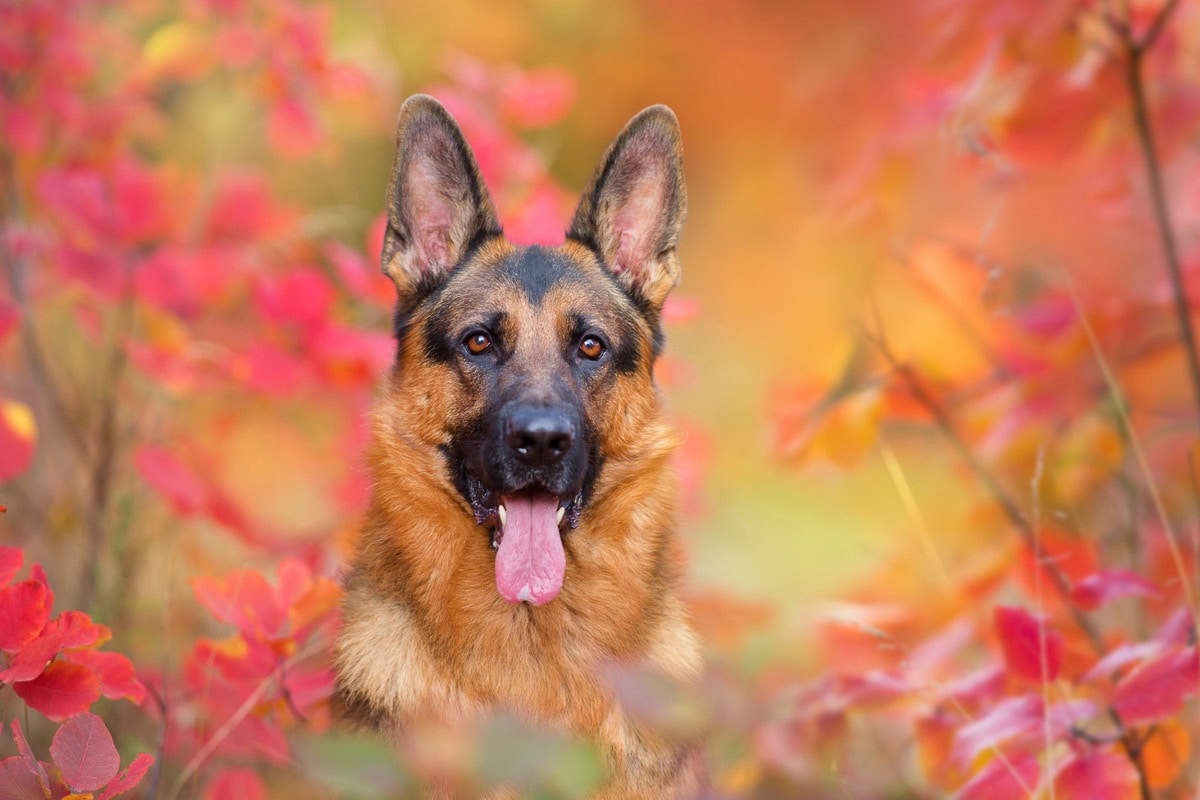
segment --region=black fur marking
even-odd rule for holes
[[[446,273],[424,273],[407,303],[397,302],[393,314],[393,334],[397,342],[397,360],[402,349],[414,314],[421,305],[435,301],[445,287],[448,277]],[[502,231],[478,231],[466,249],[463,256],[449,272],[452,275],[464,269],[479,249],[492,239],[502,235]],[[448,352],[443,342],[435,343],[431,349],[431,338],[426,343],[426,353],[433,360],[439,363],[446,363],[453,354],[453,343]]]
[[[539,305],[551,287],[560,282],[579,282],[582,276],[574,262],[545,247],[534,245],[522,249],[501,263],[498,272],[521,288],[532,305]]]
[[[454,333],[450,328],[449,314],[444,310],[436,310],[430,316],[425,328],[424,353],[427,359],[434,363],[444,364],[452,362],[457,350],[457,343]]]

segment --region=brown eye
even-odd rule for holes
[[[465,345],[469,353],[473,355],[481,355],[489,351],[492,347],[492,341],[488,334],[481,331],[477,331],[468,335],[465,340]]]
[[[579,351],[582,356],[590,360],[598,360],[604,352],[605,348],[604,344],[598,337],[589,335],[584,337],[581,341],[579,347]]]

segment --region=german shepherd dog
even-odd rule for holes
[[[695,682],[701,670],[700,644],[677,592],[681,560],[675,543],[676,487],[669,459],[680,438],[665,417],[651,371],[662,344],[660,308],[681,273],[675,250],[686,208],[679,123],[668,108],[656,105],[637,114],[612,144],[586,187],[562,246],[516,246],[507,241],[471,150],[454,119],[435,99],[418,94],[403,104],[386,201],[388,221],[381,262],[399,292],[394,323],[399,352],[371,416],[372,499],[348,574],[337,658],[337,703],[349,721],[380,730],[400,744],[430,723],[449,729],[489,714],[511,714],[538,726],[592,740],[603,750],[609,773],[598,798],[680,798],[697,796],[705,781],[701,742],[673,740],[627,714],[604,676],[612,668],[647,669],[683,684]],[[454,789],[435,781],[426,791],[434,797],[454,796]]]

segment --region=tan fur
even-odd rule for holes
[[[427,311],[415,307],[396,367],[372,410],[369,461],[374,481],[370,505],[349,573],[337,657],[339,697],[351,719],[378,727],[402,741],[415,720],[452,727],[495,713],[510,713],[548,729],[584,737],[602,746],[612,775],[598,796],[612,800],[694,797],[701,788],[704,771],[697,742],[681,743],[635,723],[621,708],[601,677],[610,666],[651,669],[684,684],[696,683],[701,671],[701,648],[676,589],[680,576],[675,542],[676,486],[669,459],[680,438],[665,418],[649,369],[651,330],[643,320],[635,329],[643,347],[644,369],[612,376],[590,393],[588,410],[604,461],[577,527],[563,535],[566,567],[561,593],[547,605],[509,604],[497,592],[493,549],[449,477],[441,450],[458,427],[481,413],[483,400],[453,364],[432,362],[425,351]],[[514,247],[496,237],[475,251],[460,280],[441,299],[470,308],[472,291],[507,309],[517,347],[512,361],[544,359],[557,348],[558,327],[583,290],[602,316],[606,297],[615,299],[622,289],[607,276],[592,250],[572,240],[556,250],[578,264],[583,284],[552,287],[535,307],[494,268]],[[432,796],[451,796],[448,789],[431,788]]]

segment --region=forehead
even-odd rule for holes
[[[598,322],[630,322],[637,311],[624,293],[604,272],[593,255],[584,248],[574,247],[514,246],[501,239],[480,248],[465,266],[456,271],[431,301],[434,314],[441,317],[468,317],[478,313],[530,313],[544,320],[548,316],[580,315]]]

